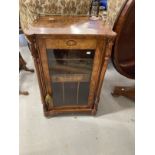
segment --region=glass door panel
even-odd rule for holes
[[[50,76],[51,80],[51,85],[53,94],[53,100],[54,106],[58,106],[71,105],[69,106],[87,105],[88,103],[89,88],[92,70],[94,57],[94,50],[65,50],[51,49],[47,49],[47,54],[49,69]]]

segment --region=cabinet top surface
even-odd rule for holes
[[[36,34],[41,35],[47,34],[60,35],[95,35],[100,36],[107,35],[112,36],[116,34],[109,28],[110,27],[104,25],[102,20],[92,20],[88,17],[66,16],[40,16],[39,19],[32,24],[26,29],[23,29],[24,33],[28,35]]]

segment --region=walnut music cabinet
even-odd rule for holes
[[[34,23],[23,29],[24,32],[29,42],[32,55],[33,56],[38,78],[42,100],[44,112],[45,116],[49,116],[56,115],[62,113],[77,113],[87,113],[95,115],[97,110],[101,88],[103,81],[109,58],[111,54],[112,47],[116,34],[109,27],[104,25],[102,20],[90,20],[90,18],[85,16],[41,16]]]

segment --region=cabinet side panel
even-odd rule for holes
[[[94,61],[93,65],[93,69],[91,78],[90,89],[88,103],[88,105],[92,108],[94,104],[95,100],[95,93],[97,86],[97,85],[99,78],[100,69],[102,58],[102,54],[103,50],[102,52],[103,46],[103,39],[101,39],[99,38],[97,43],[97,47],[96,48]]]

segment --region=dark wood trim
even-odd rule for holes
[[[133,86],[129,87],[125,86],[115,86],[115,87],[112,93],[111,94],[115,97],[123,96],[128,98],[134,101],[135,99],[135,87]]]
[[[129,20],[129,15],[134,12],[135,8],[135,0],[127,0],[127,1],[122,9],[114,25],[113,31],[117,33],[117,35],[114,46],[112,52],[112,61],[114,65],[114,66],[118,72],[128,78],[134,79],[133,75],[128,73],[125,71],[127,67],[134,66],[135,64],[135,60],[134,56],[133,56],[132,61],[131,58],[129,58],[130,60],[125,60],[125,64],[121,62],[120,61],[120,53],[119,55],[120,51],[124,57],[127,59],[124,53],[128,51],[123,50],[123,51],[119,49],[120,45],[120,41],[121,42],[121,46],[126,43],[127,44],[125,41],[124,44],[122,38],[124,34],[122,34],[124,30],[124,28],[126,28],[128,27],[124,24],[129,25],[129,21],[130,23],[135,19],[133,18],[134,14]],[[136,36],[133,36],[134,34],[129,34],[129,31],[128,33],[130,40]],[[133,51],[130,51],[131,54],[134,55],[135,49],[131,50]],[[126,47],[126,49],[129,48],[130,44],[129,43]],[[128,29],[131,29],[129,26]],[[132,37],[130,36],[132,35]]]

